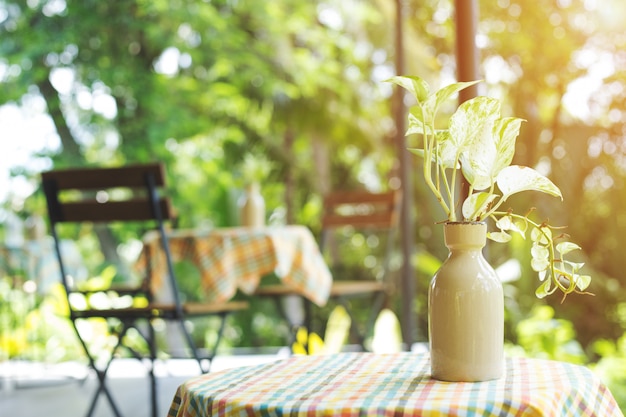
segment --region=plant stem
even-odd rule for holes
[[[569,272],[560,270],[556,266],[557,262],[562,264],[562,260],[557,260],[555,255],[554,242],[552,236],[548,234],[542,229],[550,227],[544,224],[539,224],[524,216],[509,212],[503,212],[491,211],[490,215],[497,223],[498,217],[509,216],[516,219],[521,220],[529,224],[533,227],[538,230],[548,243],[546,246],[548,250],[548,253],[550,276],[545,278],[551,280],[556,286],[547,294],[553,294],[558,288],[566,295],[575,291],[575,285],[573,277]],[[558,279],[562,276],[566,278],[571,282],[569,288],[565,287]],[[502,202],[501,200],[498,205]]]
[[[425,181],[433,193],[449,219],[450,219],[450,210],[443,197],[440,191],[439,167],[436,163],[435,182],[433,182],[433,175],[432,170],[434,145],[436,142],[435,137],[435,133],[429,134],[426,128],[426,121],[423,122],[424,142],[423,146],[424,154],[424,169],[423,167]]]

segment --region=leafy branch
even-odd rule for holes
[[[501,207],[512,195],[525,191],[537,191],[562,199],[561,190],[551,181],[533,168],[511,164],[515,151],[515,144],[523,119],[512,117],[501,118],[501,104],[498,100],[483,96],[478,96],[461,104],[451,116],[446,129],[436,128],[437,114],[442,104],[463,89],[475,84],[479,81],[453,83],[431,94],[427,83],[417,76],[398,76],[387,80],[404,88],[414,96],[417,103],[410,109],[407,135],[417,134],[422,136],[422,147],[408,150],[424,159],[423,174],[425,182],[441,206],[450,222],[458,221],[456,196],[457,178],[460,172],[470,185],[468,195],[462,203],[460,217],[462,221],[481,222],[491,218],[500,231],[487,234],[489,238],[498,242],[508,242],[511,237],[509,232],[519,233],[525,238],[527,228],[531,230],[532,249],[532,268],[538,273],[541,283],[535,293],[540,299],[560,289],[564,298],[572,292],[588,294],[584,291],[590,284],[591,276],[578,274],[584,264],[566,260],[564,255],[581,248],[572,242],[564,241],[557,244],[555,239],[564,239],[565,234],[553,239],[552,230],[556,229],[546,223],[535,223],[526,215],[522,216],[509,211],[499,211]]]
[[[542,284],[537,288],[535,293],[538,298],[543,298],[559,290],[563,293],[563,302],[568,294],[575,293],[592,295],[586,291],[591,281],[591,276],[578,274],[584,264],[566,260],[565,256],[575,250],[581,250],[580,246],[570,241],[555,243],[557,240],[569,238],[566,234],[562,233],[554,237],[552,231],[560,228],[549,225],[546,221],[540,224],[535,222],[528,217],[534,209],[524,216],[516,214],[511,211],[503,212],[493,212],[490,216],[495,222],[498,232],[488,232],[488,238],[494,241],[503,243],[510,241],[512,237],[509,232],[519,233],[525,240],[527,231],[530,227],[530,237],[532,242],[531,253],[531,267],[537,273]],[[556,257],[557,252],[561,257]]]

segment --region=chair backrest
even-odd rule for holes
[[[351,226],[362,228],[373,228],[390,229],[396,226],[399,218],[400,198],[401,192],[396,190],[380,193],[374,193],[366,191],[336,191],[327,194],[324,199],[324,212],[322,220],[322,229],[328,229],[350,225]]]
[[[332,232],[338,229],[346,228],[367,234],[386,235],[386,245],[383,250],[381,268],[384,274],[388,273],[390,259],[399,220],[400,211],[401,191],[396,190],[377,193],[365,191],[334,191],[324,196],[324,209],[322,220],[321,249],[326,250],[333,242],[329,242]],[[333,253],[339,251],[335,249]]]
[[[164,226],[164,222],[173,218],[173,211],[170,206],[168,199],[159,195],[159,189],[165,186],[165,174],[163,165],[159,163],[109,168],[78,168],[55,170],[42,173],[42,185],[46,199],[51,230],[53,236],[63,284],[68,294],[75,289],[68,278],[60,246],[58,226],[64,223],[124,223],[131,222],[146,227],[158,229],[166,256],[170,278],[169,283],[173,291],[176,304],[180,304]]]
[[[166,198],[158,198],[157,187],[165,186],[164,168],[160,163],[145,165],[136,165],[114,168],[77,168],[44,172],[42,176],[42,184],[48,206],[49,219],[52,224],[67,222],[96,222],[161,220],[170,218],[171,214]],[[65,200],[61,194],[71,190],[76,191]]]

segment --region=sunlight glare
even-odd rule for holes
[[[75,78],[75,75],[73,70],[69,68],[56,68],[52,70],[50,77],[50,81],[55,89],[61,94],[65,94],[66,95],[71,93]]]
[[[566,92],[563,97],[563,103],[565,107],[571,115],[581,120],[585,121],[589,120],[591,110],[590,112],[589,102],[594,90],[598,88],[601,83],[601,80],[595,80],[589,77],[584,77],[576,80],[569,84]]]
[[[179,59],[181,55],[180,51],[174,47],[166,48],[158,59],[154,67],[157,73],[164,74],[164,75],[173,76],[177,74],[179,69]]]
[[[7,104],[0,107],[0,145],[0,201],[5,201],[10,194],[24,199],[33,192],[32,185],[25,182],[23,177],[10,178],[10,170],[18,166],[23,167],[30,171],[37,172],[51,167],[51,162],[46,158],[40,158],[32,156],[39,152],[54,150],[60,148],[60,141],[55,130],[51,119],[34,102],[23,108],[13,104]]]
[[[611,75],[615,72],[615,67],[612,56],[606,53],[600,53],[590,49],[585,49],[576,54],[575,61],[576,65],[580,68],[587,69],[587,75],[579,78],[570,83],[563,98],[563,104],[572,116],[576,117],[583,121],[588,122],[592,121],[595,116],[590,107],[590,102],[593,96],[599,91],[603,84],[603,80]]]

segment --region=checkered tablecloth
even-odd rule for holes
[[[208,302],[223,302],[233,297],[238,289],[249,294],[253,293],[259,284],[262,276],[274,272],[281,281],[320,306],[326,303],[332,282],[331,274],[320,252],[316,241],[309,229],[303,226],[272,226],[257,228],[242,227],[215,229],[208,231],[179,230],[171,232],[168,238],[173,258],[177,260],[187,260],[192,262],[200,271],[203,290]],[[146,269],[146,250],[150,251],[150,265],[153,275],[153,284],[156,289],[163,285],[166,268],[165,258],[161,250],[159,240],[148,238],[146,246],[136,264],[136,269]]]
[[[588,368],[561,362],[523,358],[507,358],[505,375],[501,379],[475,383],[452,383],[433,380],[430,376],[429,354],[408,353],[386,354],[358,353],[344,353],[324,356],[295,356],[285,360],[257,366],[236,368],[220,372],[207,374],[187,381],[177,389],[168,417],[249,416],[483,416],[565,417],[569,416],[592,417],[623,417],[611,393]]]

